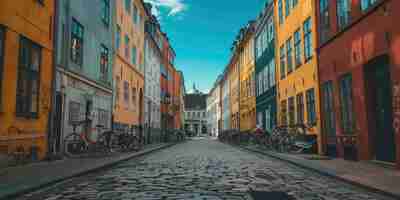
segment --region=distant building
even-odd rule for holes
[[[185,95],[184,100],[185,125],[184,126],[186,131],[190,131],[196,135],[205,134],[207,134],[207,123],[206,108],[207,102],[206,104],[207,94],[202,93],[194,87],[192,92]]]
[[[213,87],[209,93],[207,97],[207,114],[208,132],[213,136],[218,136],[219,134],[220,127],[221,113],[220,109],[221,109],[220,105],[221,97],[220,99],[221,88],[220,83],[222,76],[221,74],[216,81],[216,82]]]

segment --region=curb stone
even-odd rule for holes
[[[326,176],[354,185],[376,193],[396,199],[400,199],[400,194],[395,193],[374,187],[374,186],[367,185],[344,177],[339,176],[334,170],[326,169],[322,167],[314,166],[311,165],[313,164],[307,164],[299,160],[295,161],[276,154],[275,153],[258,150],[242,146],[240,146],[229,144],[232,146],[248,151],[261,154],[265,156],[268,156],[279,160],[284,161],[304,169],[313,171],[325,176]]]
[[[139,157],[152,153],[156,151],[162,150],[184,142],[179,142],[162,145],[139,152],[133,153],[129,156],[123,157],[114,161],[97,166],[85,170],[79,171],[79,170],[68,175],[48,179],[41,182],[41,183],[29,185],[23,185],[22,187],[9,191],[0,194],[0,200],[5,200],[15,198],[23,195],[49,186],[55,184],[65,181],[69,179],[102,170],[112,167],[123,162],[134,158]]]

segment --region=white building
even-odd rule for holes
[[[221,76],[219,76],[216,82],[211,90],[208,95],[207,100],[207,116],[208,130],[211,135],[215,137],[217,137],[219,134],[221,119],[221,107],[220,96],[221,88],[219,83],[221,79]]]
[[[160,105],[161,97],[160,78],[161,74],[160,69],[161,68],[162,56],[161,49],[162,47],[160,27],[156,19],[154,17],[147,22],[146,23],[145,52],[145,81],[144,116],[145,126],[154,129],[159,129],[161,126],[161,114]]]
[[[206,108],[207,104],[206,100],[207,98],[207,94],[204,94],[200,92],[194,87],[194,91],[185,95],[184,98],[184,110],[185,122],[184,127],[186,131],[198,136],[202,134],[209,134],[207,131],[207,114]]]

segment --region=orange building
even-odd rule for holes
[[[22,1],[2,0],[0,3],[0,154],[4,154],[15,152],[17,148],[24,152],[29,153],[32,160],[43,159],[47,151],[47,137],[48,119],[50,107],[53,67],[53,32],[54,0],[32,1]]]
[[[132,1],[116,1],[116,12],[114,21],[115,21],[114,45],[115,49],[114,60],[113,73],[115,89],[114,107],[113,116],[114,128],[119,129],[125,129],[137,125],[141,125],[143,122],[143,108],[144,68],[144,23],[147,18],[147,14],[142,0],[134,0]]]
[[[182,80],[181,73],[175,69],[174,68],[173,85],[173,105],[172,109],[174,114],[174,129],[179,129],[183,128],[182,125],[181,112],[183,108],[181,106],[181,95],[182,91],[181,90],[181,86]]]
[[[175,71],[174,66],[175,53],[170,44],[166,34],[163,34],[163,47],[162,51],[163,59],[162,57],[161,76],[161,125],[162,129],[175,129],[173,107],[173,96],[174,80],[173,82],[174,76]]]

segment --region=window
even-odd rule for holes
[[[350,21],[350,15],[351,7],[350,0],[337,0],[337,13],[338,27],[339,29],[343,29]]]
[[[340,80],[340,91],[341,115],[342,129],[344,134],[352,134],[354,130],[354,120],[353,107],[352,86],[352,79],[351,74],[348,74],[343,76]]]
[[[1,88],[2,90],[3,73],[3,60],[4,54],[5,38],[5,30],[0,24],[0,107],[1,105],[2,95],[1,95],[2,93]]]
[[[272,118],[271,114],[272,114],[271,110],[271,106],[268,106],[266,110],[265,111],[265,122],[266,120],[265,126],[265,130],[269,132],[270,134],[271,132],[273,127],[272,126]]]
[[[129,83],[126,81],[124,81],[124,92],[123,90],[124,94],[123,92],[124,97],[124,101],[127,102],[129,102]]]
[[[333,86],[332,81],[328,81],[322,85],[323,107],[323,127],[324,133],[328,136],[335,136],[336,134],[335,118],[334,107]]]
[[[330,31],[329,13],[329,1],[327,0],[320,0],[319,4],[320,14],[319,12],[320,23],[319,27],[320,31],[320,42],[323,43],[328,39],[329,29]]]
[[[130,40],[128,35],[125,35],[125,56],[128,60],[130,56],[129,48]]]
[[[134,108],[136,106],[137,96],[137,90],[134,86],[132,89],[132,102]]]
[[[302,65],[301,54],[301,42],[300,29],[296,30],[296,31],[294,35],[294,42],[295,58],[295,64],[296,68],[300,67],[301,63]]]
[[[285,126],[286,124],[287,126],[287,102],[286,100],[282,100],[281,103],[281,125]]]
[[[292,48],[292,38],[290,37],[286,42],[287,58],[287,73],[290,74],[293,70],[293,65]]]
[[[77,20],[73,19],[72,22],[71,44],[71,59],[75,64],[82,65],[83,59],[83,45],[84,29],[83,27]]]
[[[104,45],[101,45],[100,65],[100,79],[105,80],[107,80],[108,71],[109,61],[109,52],[108,48]]]
[[[287,18],[290,14],[291,4],[291,0],[286,0],[285,5],[285,15]]]
[[[368,9],[370,7],[374,5],[377,1],[378,0],[361,0],[361,7],[362,11],[364,11]]]
[[[116,49],[119,50],[121,41],[121,29],[119,25],[117,25],[116,35],[116,39],[115,44],[116,42]]]
[[[264,87],[263,93],[264,92],[265,92],[269,89],[270,85],[269,84],[269,79],[268,81],[269,77],[268,78],[269,74],[269,64],[268,64],[264,67],[263,71]]]
[[[297,123],[299,124],[303,124],[304,122],[304,100],[303,93],[301,93],[296,95],[297,111]]]
[[[131,12],[131,0],[125,0],[125,10],[129,15]]]
[[[273,21],[274,23],[272,16],[268,21],[268,41],[271,43],[274,39],[274,26]]]
[[[289,112],[289,123],[290,125],[294,125],[295,121],[295,106],[294,97],[290,97],[288,100]]]
[[[101,17],[104,24],[108,26],[110,22],[110,0],[102,0],[102,12]]]
[[[109,120],[109,114],[107,110],[99,109],[98,110],[98,125],[100,125],[104,127],[104,128],[108,128]]]
[[[272,58],[272,59],[269,64],[269,77],[270,85],[269,83],[270,87],[276,86],[275,85],[275,58]]]
[[[293,8],[297,5],[298,1],[299,0],[292,0],[292,6]]]
[[[69,123],[72,124],[81,121],[81,111],[82,113],[81,104],[78,102],[70,101],[69,104]]]
[[[285,48],[283,44],[280,48],[280,76],[281,80],[285,78],[286,74],[285,73]]]
[[[115,94],[116,98],[116,104],[118,104],[120,96],[120,86],[121,80],[119,76],[116,77],[116,81],[115,85],[116,84],[115,88],[116,92]]]
[[[279,24],[283,24],[284,20],[283,15],[283,9],[282,0],[278,0],[278,10],[279,20]]]
[[[132,52],[131,60],[132,64],[136,65],[137,63],[137,50],[135,46],[133,46],[132,49],[131,54]]]
[[[41,57],[41,47],[29,40],[21,36],[20,42],[18,72],[17,86],[16,99],[16,110],[17,116],[32,118],[38,117],[39,101],[40,79]]]
[[[133,5],[132,20],[133,23],[136,23],[137,19],[137,14],[138,10],[136,6],[137,5]]]
[[[258,126],[263,127],[263,113],[262,112],[258,112],[257,115],[257,125],[260,125]]]
[[[308,118],[307,117],[309,125],[310,124],[315,124],[316,122],[316,114],[315,97],[315,92],[314,88],[307,90],[306,95],[307,108]]]
[[[312,54],[312,43],[311,22],[311,18],[309,18],[304,22],[303,26],[304,40],[304,49],[305,59],[306,63],[310,58],[311,60]]]

